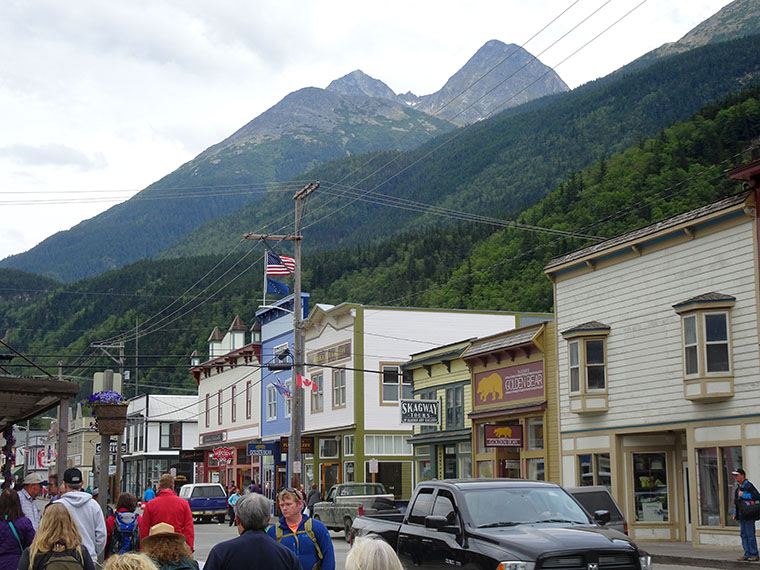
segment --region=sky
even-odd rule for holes
[[[666,42],[675,41],[730,2],[726,0],[468,0],[409,1],[385,0],[382,4],[339,0],[70,0],[3,0],[0,4],[0,259],[28,250],[48,236],[67,229],[127,199],[229,135],[297,89],[324,86],[358,68],[400,93],[430,94],[438,90],[485,43],[492,39],[519,45],[553,68],[571,88],[605,75]]]

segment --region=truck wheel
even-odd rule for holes
[[[217,518],[217,519],[220,524],[224,524],[226,520],[225,515],[219,515]]]
[[[352,523],[352,519],[349,517],[345,517],[344,520],[344,530],[345,538],[346,542],[350,543],[350,539]]]

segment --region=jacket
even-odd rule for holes
[[[277,543],[261,531],[247,530],[237,537],[218,544],[212,548],[204,565],[204,570],[236,570],[255,567],[270,570],[302,570],[298,559],[291,550],[282,545]]]
[[[0,570],[17,570],[19,559],[23,550],[30,546],[35,534],[35,532],[31,522],[25,515],[11,522],[12,522],[21,542],[21,546],[12,531],[8,521],[0,519]]]
[[[318,567],[324,570],[335,570],[335,556],[331,537],[325,525],[318,520],[312,518],[312,530],[323,556],[320,567],[319,563],[319,557],[312,541],[306,533],[304,526],[305,521],[311,517],[303,515],[295,536],[292,532],[285,521],[284,517],[281,517],[277,524],[269,527],[267,534],[276,540],[277,526],[281,529],[283,536],[280,543],[290,549],[298,558],[303,570],[311,570]]]
[[[179,561],[163,562],[154,558],[153,561],[160,570],[199,570],[199,565],[195,560],[182,556]]]
[[[89,493],[78,491],[70,491],[63,494],[56,502],[65,505],[78,527],[82,540],[82,544],[90,554],[94,563],[97,559],[98,554],[103,551],[106,543],[106,529],[104,516],[98,504]]]
[[[183,534],[190,549],[194,551],[194,527],[192,514],[187,500],[180,498],[172,489],[160,489],[156,497],[146,504],[142,516],[139,527],[141,540],[149,535],[151,527],[161,522],[171,524],[177,532]]]
[[[745,479],[743,483],[735,488],[734,493],[734,498],[735,508],[734,513],[736,516],[737,520],[742,520],[741,512],[738,508],[738,500],[747,500],[760,501],[760,494],[755,487],[749,480]]]

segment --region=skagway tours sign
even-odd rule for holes
[[[440,422],[440,402],[437,400],[401,400],[400,411],[402,424],[411,424],[438,425]]]

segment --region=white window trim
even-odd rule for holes
[[[267,387],[267,421],[274,421],[277,419],[276,406],[276,397],[277,393],[275,388],[272,384]],[[274,414],[272,414],[272,407],[274,410]]]

